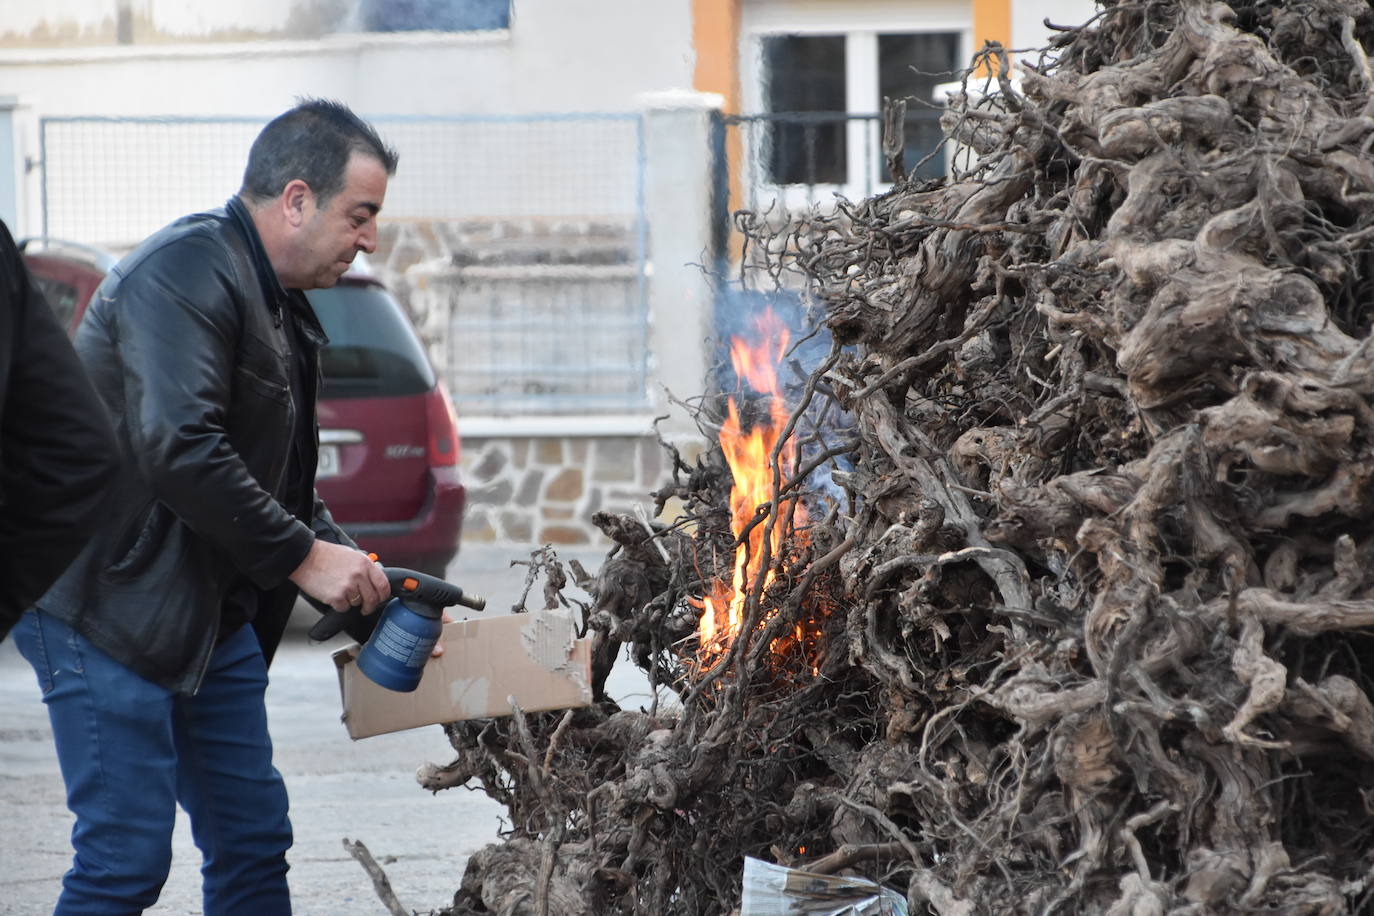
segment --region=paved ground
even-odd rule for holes
[[[290,861],[293,900],[297,916],[369,916],[386,913],[362,867],[342,848],[343,838],[363,841],[385,870],[402,905],[423,914],[450,903],[470,854],[497,837],[504,809],[481,794],[458,788],[432,796],[414,782],[415,769],[427,761],[446,763],[454,756],[439,726],[352,741],[339,721],[338,682],[329,653],[348,641],[343,635],[325,644],[310,644],[303,634],[308,618],[301,615],[275,660],[267,698],[277,764],[290,790],[296,842]],[[72,819],[67,811],[46,715],[32,671],[8,640],[0,646],[0,915],[33,916],[49,913],[70,859],[69,835]],[[449,579],[489,598],[489,613],[505,613],[522,591],[524,567],[509,569],[509,561],[528,555],[482,547],[466,551],[449,570]],[[198,868],[199,858],[183,816],[176,829],[173,871],[157,907],[147,912],[161,916],[196,916],[201,913]],[[625,705],[647,703],[647,685],[629,662],[621,660],[607,690]],[[593,572],[605,553],[582,553],[576,555]],[[536,586],[530,606],[541,600]]]

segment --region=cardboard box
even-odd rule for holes
[[[477,617],[446,624],[441,639],[445,654],[428,662],[415,692],[396,692],[377,685],[360,672],[354,660],[361,647],[355,643],[332,654],[338,670],[343,707],[343,722],[354,739],[427,725],[512,714],[512,702],[525,712],[585,706],[591,704],[591,638],[576,638],[576,626],[570,611],[542,610],[524,614]]]

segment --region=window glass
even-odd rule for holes
[[[435,386],[435,376],[422,347],[397,303],[380,286],[341,284],[331,288],[307,291],[307,295],[329,339],[329,344],[321,353],[323,380],[320,398],[353,398],[420,394]]]
[[[933,156],[918,168],[917,164],[937,147],[941,138],[938,109],[932,107],[935,86],[956,79],[959,33],[903,33],[878,35],[878,97],[873,110],[881,112],[883,98],[907,99],[904,160],[908,173],[923,178],[937,178],[945,174],[945,164],[942,156]],[[892,180],[884,164],[879,164],[886,181]]]
[[[846,134],[845,37],[841,35],[777,35],[763,38],[762,49],[767,109],[773,115],[767,159],[769,179],[776,184],[844,183],[846,176]]]
[[[369,31],[387,32],[428,30],[445,31],[470,31],[508,29],[510,22],[510,0],[362,0],[361,9],[363,27]]]

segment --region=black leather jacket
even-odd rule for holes
[[[94,295],[76,335],[74,344],[113,418],[124,464],[110,508],[87,548],[37,606],[66,621],[104,651],[145,678],[185,695],[196,692],[214,646],[224,596],[244,576],[258,592],[255,625],[269,660],[297,595],[287,576],[302,562],[317,535],[349,544],[315,495],[313,518],[296,518],[282,506],[294,426],[290,321],[300,321],[310,390],[302,396],[312,448],[305,464],[305,492],[313,494],[317,432],[314,409],[322,331],[302,293],[281,289],[245,207],[235,198],[222,209],[185,217],[153,235],[113,269]]]
[[[102,515],[102,501],[117,470],[113,430],[100,399],[88,380],[61,324],[31,280],[7,227],[0,221],[0,638],[58,577],[88,541],[92,523]]]

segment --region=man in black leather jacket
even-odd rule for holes
[[[95,293],[74,342],[113,418],[123,463],[116,494],[81,555],[15,628],[16,643],[37,672],[53,726],[70,806],[76,816],[74,864],[65,876],[56,913],[138,912],[154,903],[169,871],[176,804],[186,808],[203,859],[205,914],[289,914],[285,853],[292,841],[284,783],[272,764],[265,709],[266,666],[299,590],[336,609],[374,610],[390,593],[384,575],[338,528],[313,490],[318,446],[315,403],[324,335],[302,290],[334,285],[358,252],[375,250],[376,220],[397,158],[372,129],[341,104],[309,99],[267,124],[250,151],[242,189],[221,209],[185,217],[155,234],[119,263]]]
[[[60,575],[85,544],[117,467],[113,432],[104,407],[90,383],[58,319],[35,287],[6,224],[0,221],[0,583],[0,641],[25,611]]]

